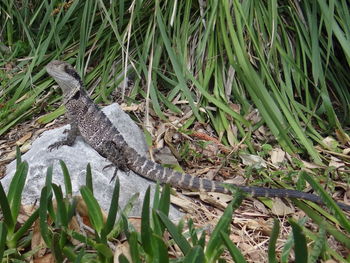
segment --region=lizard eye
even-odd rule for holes
[[[71,98],[71,99],[78,100],[81,94],[80,90],[78,90]]]
[[[70,74],[71,70],[72,72],[72,67],[71,69],[70,65],[64,65],[64,71],[69,74]]]
[[[70,66],[70,65],[65,65],[64,71],[69,75],[80,82],[81,82],[81,79],[79,75],[75,70],[75,69]]]

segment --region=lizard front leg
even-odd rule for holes
[[[64,140],[62,140],[52,144],[48,147],[49,151],[51,151],[55,148],[59,148],[59,147],[64,145],[71,146],[74,144],[76,137],[80,134],[77,123],[73,122],[71,122],[71,128],[64,131],[64,133],[68,133],[67,138]]]

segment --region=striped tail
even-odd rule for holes
[[[189,190],[208,192],[227,193],[228,195],[231,191],[224,187],[222,183],[211,180],[196,177],[191,175],[178,172],[172,169],[166,168],[138,154],[135,150],[130,147],[125,151],[127,158],[127,164],[128,168],[141,176],[156,182],[158,181],[162,184],[170,184],[171,186]],[[269,197],[292,198],[304,199],[319,204],[324,205],[324,203],[320,197],[316,195],[295,190],[285,189],[273,189],[261,187],[247,186],[233,185],[253,197]],[[342,203],[337,203],[339,207],[350,212],[350,206]]]

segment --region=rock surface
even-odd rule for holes
[[[114,172],[114,166],[104,169],[110,162],[100,155],[80,138],[79,136],[72,147],[65,146],[49,151],[48,146],[65,138],[64,130],[69,128],[69,124],[65,126],[44,132],[38,139],[34,141],[30,150],[22,156],[22,159],[27,161],[29,165],[29,169],[22,199],[22,204],[31,204],[39,200],[41,190],[45,182],[47,167],[53,165],[53,182],[61,186],[64,191],[64,182],[59,160],[63,160],[68,168],[71,178],[74,195],[80,195],[79,188],[85,184],[85,177],[87,164],[90,163],[92,172],[94,191],[94,195],[103,209],[108,211],[115,181],[110,182]],[[120,108],[118,104],[113,104],[102,109],[104,112],[123,135],[128,144],[136,150],[142,155],[147,155],[147,146],[142,132],[126,113]],[[144,193],[150,184],[154,190],[155,183],[145,179],[132,172],[126,173],[119,170],[117,174],[120,182],[120,189],[119,206],[124,207],[133,194],[140,193],[140,196],[131,214],[136,216],[140,215]],[[16,169],[16,163],[14,161],[7,166],[6,176],[1,180],[6,192]],[[173,207],[170,211],[170,217],[175,220],[181,218],[181,213]]]

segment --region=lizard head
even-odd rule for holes
[[[62,89],[64,98],[67,101],[79,91],[82,89],[83,85],[80,77],[76,70],[69,64],[65,62],[56,60],[52,60],[49,64],[46,65],[46,69],[49,75],[53,77],[60,87]]]

